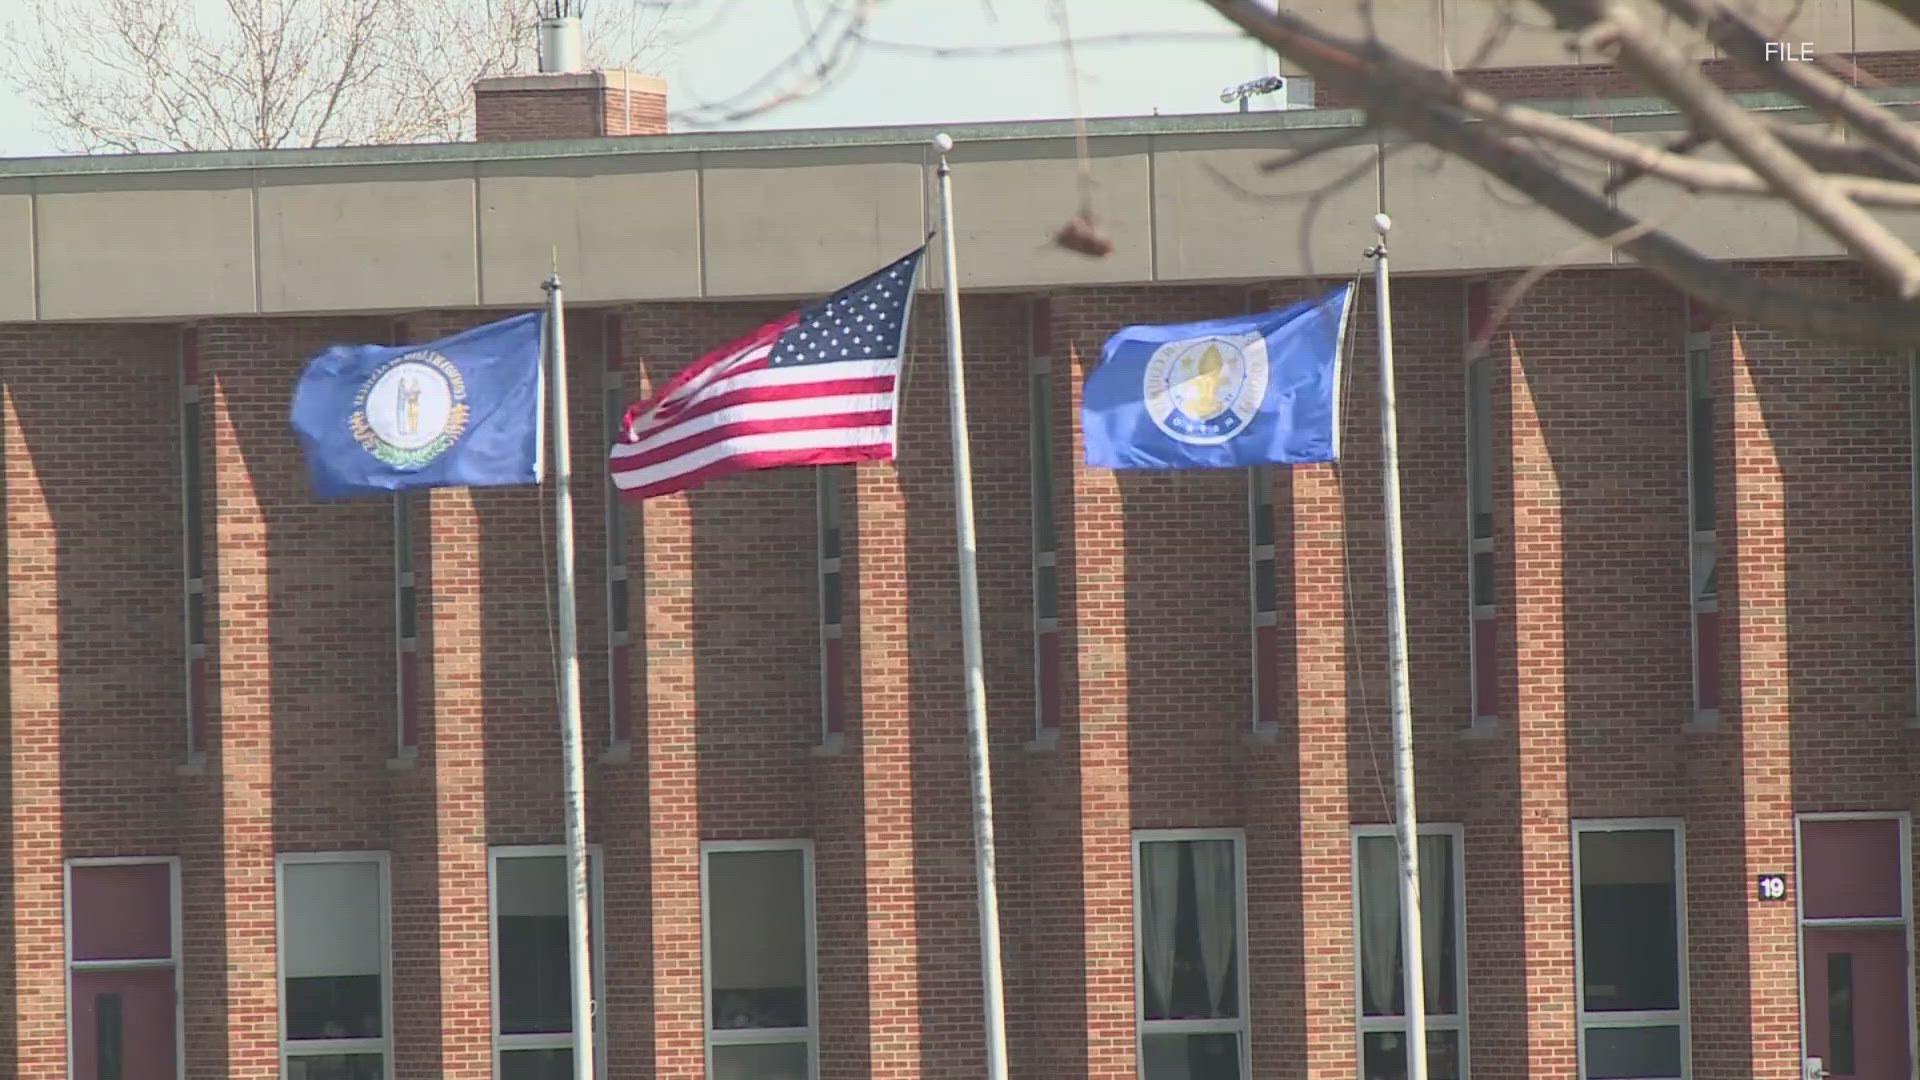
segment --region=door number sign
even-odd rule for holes
[[[1783,902],[1787,896],[1787,877],[1782,874],[1762,874],[1757,877],[1757,898],[1763,902]]]

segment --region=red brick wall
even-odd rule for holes
[[[1793,811],[1916,808],[1906,370],[1887,361],[1717,326],[1723,580],[1725,707],[1719,728],[1689,733],[1683,322],[1679,300],[1633,271],[1558,272],[1535,286],[1494,339],[1494,478],[1504,709],[1495,730],[1469,740],[1462,282],[1403,278],[1394,292],[1412,677],[1423,821],[1465,825],[1473,1069],[1478,1078],[1572,1075],[1575,1045],[1569,817],[1686,817],[1694,1067],[1700,1078],[1790,1077],[1797,1041],[1792,905],[1754,905],[1752,875],[1791,869]],[[181,753],[174,327],[0,327],[5,374],[7,809],[4,1072],[59,1076],[64,1058],[60,859],[79,855],[180,853],[185,859],[189,1075],[274,1076],[277,1048],[272,859],[277,850],[385,849],[393,858],[396,1058],[400,1077],[490,1075],[486,847],[560,840],[559,744],[548,633],[550,499],[539,489],[434,492],[416,523],[422,602],[421,752],[411,768],[388,768],[394,745],[390,507],[386,500],[314,501],[285,420],[299,365],[326,343],[388,338],[389,319],[228,320],[201,326],[214,706],[205,774],[175,776]],[[1247,829],[1254,1076],[1351,1075],[1355,1057],[1348,826],[1386,820],[1390,798],[1372,288],[1353,312],[1342,463],[1280,473],[1275,508],[1287,696],[1273,738],[1249,740],[1245,474],[1114,474],[1078,465],[1078,387],[1104,336],[1117,326],[1242,310],[1241,287],[1067,289],[1051,296],[1059,494],[1063,712],[1058,748],[1033,748],[1026,295],[967,298],[968,373],[1014,1075],[1133,1077],[1132,829],[1213,826]],[[636,660],[627,676],[641,730],[630,760],[592,766],[592,833],[606,852],[608,993],[602,1013],[617,1076],[699,1077],[703,1063],[698,841],[806,837],[816,842],[824,1077],[977,1076],[982,1047],[940,306],[927,295],[917,313],[899,462],[859,466],[845,499],[849,732],[835,752],[819,752],[813,477],[769,473],[626,509]],[[600,317],[570,319],[581,640],[589,754],[606,747]],[[785,304],[672,304],[623,308],[625,383],[636,395]],[[436,311],[406,318],[406,337],[422,341],[494,316]],[[1863,287],[1829,267],[1772,269],[1835,291]],[[1325,286],[1272,282],[1274,306]]]
[[[1652,93],[1630,75],[1610,64],[1570,64],[1464,69],[1458,72],[1463,82],[1509,99],[1569,99],[1593,96],[1644,96]],[[1920,51],[1899,51],[1832,54],[1835,60],[1855,63],[1862,74],[1861,85],[1906,85],[1920,82]],[[1719,58],[1700,61],[1701,70],[1717,85],[1732,91],[1755,91],[1773,88],[1758,74],[1731,59]],[[1314,105],[1319,108],[1355,107],[1333,90],[1316,85]]]
[[[275,323],[251,320],[210,323],[199,328],[202,399],[209,401],[207,489],[214,557],[208,587],[213,709],[205,783],[220,794],[214,813],[223,839],[220,867],[226,952],[224,998],[217,972],[193,973],[189,955],[189,995],[211,994],[225,1015],[226,1076],[276,1076],[278,1049],[274,856],[281,851],[382,850],[386,822],[384,756],[391,751],[392,701],[390,574],[390,536],[379,504],[321,505],[307,494],[304,466],[286,431],[290,387],[306,358],[332,342],[379,339],[386,321],[340,319]],[[197,1055],[214,1049],[189,1047],[190,1072]]]
[[[539,86],[540,76],[527,76],[525,89],[483,89],[475,94],[475,137],[482,142],[661,134],[667,131],[666,96],[660,92],[604,86]],[[570,80],[587,76],[559,76]]]
[[[179,336],[167,327],[125,326],[11,328],[0,336],[0,363],[6,370],[4,461],[6,590],[4,607],[9,725],[9,856],[1,890],[15,915],[5,971],[8,1024],[0,1073],[54,1076],[65,1072],[63,905],[63,859],[156,851],[187,832],[174,771],[185,751],[177,454],[175,374]]]
[[[1753,877],[1792,866],[1794,812],[1914,809],[1917,730],[1909,726],[1913,683],[1911,446],[1907,404],[1909,365],[1906,360],[1791,339],[1744,325],[1715,327],[1716,385],[1730,383],[1729,402],[1716,410],[1731,422],[1734,437],[1720,445],[1720,456],[1737,478],[1719,497],[1723,550],[1735,556],[1720,608],[1732,612],[1732,640],[1723,640],[1723,665],[1737,672],[1740,693],[1734,721],[1745,781],[1743,881],[1750,943],[1747,960],[1753,1005],[1748,1023],[1756,1076],[1792,1077],[1798,1050],[1792,909],[1753,901]],[[1766,268],[1803,289],[1851,299],[1878,298],[1863,278],[1838,265]]]

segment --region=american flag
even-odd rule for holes
[[[867,277],[698,359],[652,397],[634,404],[625,415],[621,437],[609,454],[613,482],[625,499],[638,500],[693,488],[715,477],[741,471],[891,459],[894,454],[895,398],[908,327],[915,278],[924,246]]]

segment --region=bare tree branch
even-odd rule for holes
[[[1471,344],[1472,348],[1482,348],[1531,289],[1547,276],[1585,256],[1604,253],[1668,225],[1686,209],[1692,197],[1680,193],[1668,208],[1659,215],[1639,222],[1625,230],[1610,236],[1587,240],[1571,245],[1553,258],[1530,269],[1511,284],[1493,306],[1481,332]]]
[[[1801,126],[1792,125],[1769,119],[1766,124],[1773,135],[1811,165],[1825,172],[1865,176],[1895,180],[1920,180],[1920,168],[1899,159],[1877,146],[1843,142]]]
[[[1815,64],[1783,63],[1767,54],[1772,39],[1719,0],[1657,0],[1666,9],[1696,28],[1733,58],[1817,110],[1847,124],[1881,146],[1910,162],[1920,163],[1920,135],[1905,120]]]
[[[1733,164],[1697,160],[1614,134],[1595,125],[1542,110],[1515,105],[1451,79],[1436,80],[1428,90],[1436,101],[1455,106],[1470,116],[1498,124],[1508,130],[1580,151],[1597,158],[1670,180],[1692,189],[1751,195],[1776,195],[1773,184],[1751,169]],[[1902,208],[1920,207],[1920,185],[1843,175],[1825,180],[1840,195],[1865,203]],[[1406,70],[1395,69],[1397,74],[1423,81],[1427,75],[1415,66]],[[1703,134],[1688,135],[1689,146],[1707,141]],[[1752,116],[1739,109],[1741,117]]]
[[[1663,148],[1666,153],[1683,156],[1712,141],[1709,137],[1696,131],[1690,131],[1672,140]],[[1635,164],[1625,166],[1602,189],[1603,194],[1614,194],[1648,174],[1646,167]]]
[[[1421,66],[1375,42],[1355,42],[1329,33],[1286,11],[1269,11],[1250,0],[1205,0],[1221,14],[1384,123],[1473,164],[1590,235],[1602,239],[1621,237],[1618,247],[1673,285],[1736,317],[1807,336],[1841,338],[1878,347],[1908,348],[1920,343],[1920,306],[1905,302],[1849,303],[1813,296],[1744,275],[1731,266],[1711,260],[1657,229],[1634,233],[1642,222],[1566,178],[1551,159],[1487,124],[1474,123],[1431,98],[1432,85],[1446,76],[1426,68],[1431,78],[1411,79],[1400,72]]]
[[[1762,123],[1718,88],[1667,39],[1644,25],[1633,6],[1620,0],[1536,0],[1567,28],[1581,33],[1615,54],[1617,63],[1682,106],[1696,124],[1768,182],[1784,198],[1843,245],[1905,300],[1920,296],[1920,257],[1881,223],[1842,194],[1818,172],[1779,143]]]
[[[58,22],[14,21],[0,37],[0,75],[39,110],[44,126],[63,150],[140,152],[455,141],[471,137],[473,83],[482,78],[532,69],[536,0],[224,0],[220,19],[207,29],[195,22],[192,0],[72,0]],[[609,67],[641,67],[658,49],[667,16],[653,5],[591,5],[583,29],[591,58]]]

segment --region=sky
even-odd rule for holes
[[[971,49],[1059,42],[1059,29],[1045,0],[880,0],[868,35],[875,41],[834,84],[777,109],[734,122],[698,126],[676,119],[674,131],[952,123],[1072,117],[1075,113],[1068,63],[1058,47],[941,57],[880,46],[881,42]],[[1080,108],[1088,117],[1216,112],[1235,109],[1218,100],[1223,88],[1273,71],[1272,59],[1198,0],[1066,0],[1080,78]],[[821,12],[823,0],[681,0],[669,24],[671,45],[655,72],[667,78],[670,110],[700,114],[696,105],[729,99],[794,52],[803,40],[801,11]],[[0,85],[0,157],[27,157],[57,152],[30,104]],[[1283,94],[1255,100],[1255,108],[1278,108]],[[1110,44],[1091,39],[1130,34],[1141,39]],[[211,15],[218,0],[196,0]],[[605,5],[633,0],[591,0]],[[1,11],[18,0],[0,0]]]

